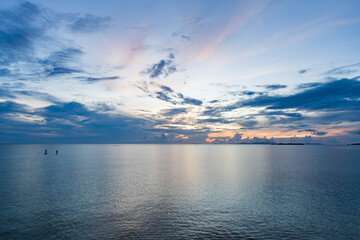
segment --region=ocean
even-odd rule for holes
[[[360,146],[345,146],[305,145],[301,146],[237,145],[114,144],[15,145],[3,143],[0,147],[0,239],[360,239]],[[49,154],[44,155],[45,148]]]

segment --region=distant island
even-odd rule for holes
[[[321,143],[277,143],[274,145],[324,145]]]
[[[219,142],[215,143],[209,143],[212,144],[228,144],[245,145],[324,145],[321,143],[285,143],[267,142],[249,142],[231,143],[226,143]],[[360,144],[354,144],[356,145],[360,145]],[[197,144],[199,144],[198,142]]]
[[[303,143],[278,143],[275,145],[306,145]]]
[[[350,143],[352,144],[347,144],[350,145],[360,145],[360,143]]]

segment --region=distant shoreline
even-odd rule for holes
[[[110,144],[108,145],[127,144],[140,144],[144,145],[148,144],[150,145],[154,144],[165,145],[172,145],[170,144],[177,145],[278,145],[283,146],[288,145],[292,146],[301,145],[328,145],[330,144],[316,143],[282,143],[270,142],[248,143],[180,143],[168,142],[170,143],[162,142],[151,142],[147,143],[137,142],[129,142],[127,143],[0,143],[0,144],[5,145],[40,145],[44,144],[49,145],[54,145],[58,144],[65,145],[69,145],[73,144],[75,145],[94,144],[105,145]],[[338,145],[360,145],[360,143],[352,143],[350,144],[335,144]]]

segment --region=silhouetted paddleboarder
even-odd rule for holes
[[[44,154],[47,155],[47,150],[46,148]]]
[[[58,150],[56,150],[56,154],[58,154]]]

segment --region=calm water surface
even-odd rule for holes
[[[238,145],[16,145],[0,145],[0,239],[183,239],[187,238],[196,239],[360,239],[360,147],[300,146]],[[48,156],[43,154],[45,147],[49,152]],[[60,154],[55,154],[57,148]]]

